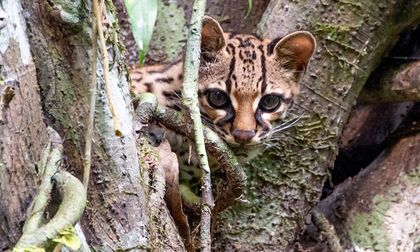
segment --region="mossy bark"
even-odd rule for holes
[[[170,243],[161,244],[158,239],[151,240],[148,238],[161,236],[177,237],[166,233],[174,230],[172,219],[167,215],[159,215],[148,210],[157,207],[158,201],[162,205],[163,200],[149,201],[152,191],[142,182],[147,174],[140,166],[136,138],[133,127],[131,98],[129,92],[126,64],[122,52],[115,15],[115,10],[111,1],[105,1],[103,20],[105,31],[106,45],[110,62],[110,89],[121,125],[122,136],[116,136],[107,94],[104,88],[103,73],[104,69],[101,63],[97,63],[98,91],[96,107],[92,170],[88,193],[88,205],[81,221],[81,225],[90,245],[101,251],[110,251],[132,249],[144,250],[153,248],[160,249]],[[35,66],[38,81],[32,79],[30,84],[40,88],[41,104],[31,103],[39,112],[43,109],[43,119],[59,133],[64,142],[64,161],[70,171],[74,173],[81,179],[83,158],[84,138],[87,121],[89,98],[89,84],[91,80],[92,45],[91,36],[91,10],[90,1],[51,1],[41,0],[35,1],[23,0],[22,3],[27,23],[30,48],[34,57],[35,65],[31,69],[35,75]],[[24,204],[19,205],[16,209],[26,209],[35,188],[32,180],[28,178]],[[33,145],[37,146],[42,143],[42,132],[33,135],[41,139]],[[179,238],[174,238],[172,247],[181,246]],[[9,189],[12,193],[20,184],[14,184]],[[29,129],[35,130],[34,123],[27,123]],[[159,228],[161,223],[168,223],[163,231]],[[35,88],[30,94],[39,94]],[[18,234],[21,227],[14,226]],[[13,11],[21,16],[23,12]],[[22,221],[23,216],[16,215]],[[102,62],[100,57],[97,62]],[[172,229],[168,226],[172,223]]]
[[[303,82],[302,93],[292,113],[302,115],[302,119],[295,127],[284,134],[274,147],[249,164],[246,170],[248,181],[243,201],[221,215],[219,219],[215,245],[217,249],[252,251],[280,251],[290,247],[299,231],[305,226],[305,219],[314,205],[318,202],[324,182],[329,174],[328,168],[332,166],[336,155],[338,138],[359,93],[371,72],[376,68],[382,58],[396,41],[399,33],[409,26],[420,21],[419,1],[372,1],[368,2],[350,1],[279,1],[273,0],[269,4],[258,26],[254,27],[258,34],[264,37],[274,38],[296,30],[310,30],[317,36],[318,48],[314,59],[310,64]],[[227,1],[213,6],[210,0],[207,13],[218,17],[220,8],[237,13],[237,10],[227,8]],[[228,31],[233,30],[238,33],[249,31],[248,27],[242,30],[225,23]],[[184,6],[183,1],[169,1],[180,9]],[[157,27],[155,37],[165,33]],[[161,44],[158,40],[153,43]]]
[[[362,2],[344,1],[272,1],[268,6],[257,31],[265,37],[275,37],[296,29],[307,29],[316,33],[319,44],[317,54],[303,82],[304,87],[296,108],[292,113],[303,115],[299,124],[285,134],[279,142],[247,167],[248,182],[243,200],[219,217],[214,245],[216,249],[252,251],[282,251],[290,247],[299,231],[304,227],[307,214],[318,201],[323,183],[337,151],[337,139],[355,100],[369,75],[404,28],[420,20],[420,2],[407,0]],[[174,232],[173,226],[164,230],[150,223],[167,223],[156,221],[156,212],[146,212],[148,196],[154,190],[146,188],[144,175],[149,173],[140,170],[131,117],[132,112],[125,69],[122,58],[112,4],[106,0],[108,26],[106,31],[108,51],[111,58],[111,81],[122,125],[123,138],[115,136],[107,99],[101,78],[99,86],[92,178],[89,191],[89,203],[82,225],[90,244],[102,251],[121,249],[157,249],[163,247],[148,238],[164,236],[168,232]],[[23,0],[27,21],[30,44],[34,58],[46,122],[57,130],[63,139],[69,170],[81,175],[84,132],[87,112],[91,47],[90,34],[90,5],[85,1],[69,1]],[[17,239],[20,231],[18,220],[24,220],[24,210],[35,190],[34,163],[38,159],[46,136],[34,74],[24,37],[14,37],[19,32],[13,31],[6,40],[6,51],[0,46],[4,68],[0,69],[3,82],[17,75],[19,95],[13,97],[9,106],[2,107],[2,114],[7,120],[3,127],[2,138],[12,142],[2,142],[1,165],[1,197],[10,200],[0,203],[6,218],[8,241],[1,240],[3,248],[9,248]],[[179,20],[189,20],[182,7],[190,1],[169,1],[180,15]],[[213,7],[209,2],[208,13],[218,17],[221,6],[229,6],[228,0]],[[172,52],[181,52],[181,44],[177,40]],[[9,1],[4,6],[15,7],[20,1]],[[22,25],[22,16],[18,17],[13,28]],[[103,67],[98,63],[98,76],[102,76]],[[173,224],[167,214],[159,216]],[[157,196],[163,210],[162,195]],[[165,39],[178,32],[171,30]],[[163,59],[174,57],[176,53],[171,53]],[[232,11],[236,14],[246,6]],[[242,31],[231,26],[228,30]],[[23,14],[16,9],[9,12]],[[179,237],[175,235],[173,239],[179,242]]]
[[[347,180],[338,186],[332,194],[321,202],[317,208],[326,215],[330,222],[334,225],[343,246],[347,249],[356,248],[375,251],[414,251],[420,247],[420,232],[419,228],[420,218],[418,196],[420,192],[420,158],[418,154],[420,150],[420,134],[403,138],[390,147],[383,151],[379,157],[354,178]]]
[[[305,219],[313,206],[318,202],[324,182],[329,173],[328,168],[332,166],[337,152],[337,140],[360,91],[369,75],[379,63],[380,59],[393,44],[402,30],[420,20],[419,2],[407,1],[372,1],[368,2],[334,1],[297,2],[271,1],[258,27],[258,32],[261,36],[274,38],[298,29],[313,31],[318,39],[317,54],[310,64],[303,82],[303,88],[294,113],[304,115],[301,123],[287,133],[283,141],[250,164],[248,171],[250,178],[246,195],[251,204],[247,205],[238,205],[225,215],[221,238],[225,240],[223,246],[240,247],[245,250],[256,250],[275,251],[287,249],[294,240],[296,235],[305,224]]]

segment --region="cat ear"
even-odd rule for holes
[[[208,58],[213,58],[217,52],[219,52],[226,44],[222,29],[219,23],[214,19],[208,16],[204,16],[203,20],[201,38],[201,49],[203,56],[210,57]]]
[[[308,63],[314,52],[316,48],[316,41],[314,37],[311,33],[304,31],[298,31],[289,34],[279,40],[273,40],[272,43],[275,43],[272,48],[272,53],[274,52],[277,60],[285,67],[294,70],[298,72],[304,72]]]

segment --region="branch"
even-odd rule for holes
[[[374,73],[370,80],[363,91],[360,96],[360,100],[367,102],[371,102],[375,103],[382,102],[391,102],[414,101],[420,101],[420,61],[416,61],[410,63],[391,67],[384,69],[380,69]]]
[[[61,171],[53,176],[52,179],[60,192],[62,199],[62,201],[56,214],[48,223],[41,227],[30,232],[24,232],[22,236],[17,243],[16,248],[23,248],[31,246],[35,246],[44,247],[47,240],[55,238],[66,226],[74,226],[81,216],[84,210],[86,203],[86,195],[85,190],[81,182],[71,174],[65,171]]]
[[[93,0],[92,2],[93,6],[94,14],[97,24],[98,33],[100,42],[100,46],[103,64],[104,71],[103,76],[104,74],[105,89],[109,104],[115,129],[115,134],[118,136],[122,136],[121,125],[118,115],[117,115],[112,93],[111,91],[109,75],[109,61],[107,53],[106,41],[105,41],[103,29],[102,24],[102,14],[101,10],[99,6],[98,0]]]
[[[206,1],[204,0],[194,0],[193,9],[189,29],[184,62],[184,80],[182,94],[182,102],[185,107],[188,108],[193,122],[195,139],[197,154],[199,158],[202,172],[202,198],[200,231],[201,251],[211,251],[211,214],[214,203],[212,192],[210,170],[206,151],[205,147],[203,129],[199,107],[197,91],[198,89],[197,84],[200,59],[200,50],[202,23]]]
[[[330,251],[335,252],[342,252],[344,251],[340,245],[340,241],[336,233],[335,229],[333,225],[329,223],[328,219],[319,210],[315,209],[312,214],[312,219],[314,223],[322,232],[327,238]]]
[[[32,232],[41,226],[45,210],[48,204],[52,188],[51,178],[57,171],[59,167],[63,149],[62,142],[57,132],[52,129],[53,128],[48,127],[47,129],[50,141],[44,149],[42,158],[39,165],[39,173],[43,175],[42,181],[39,187],[37,195],[35,196],[33,206],[30,214],[24,225],[23,229],[23,233],[27,233]]]
[[[58,172],[63,149],[62,140],[56,131],[49,127],[47,128],[50,140],[47,146],[44,150],[40,165],[40,172],[44,175],[37,194],[34,199],[32,209],[23,229],[23,233],[15,248],[24,248],[32,246],[44,246],[47,241],[57,236],[61,230],[70,225],[73,226],[80,218],[86,204],[86,193],[84,188],[79,180],[67,172],[63,171]],[[43,219],[45,210],[49,202],[53,184],[56,185],[61,195],[62,201],[56,214],[48,223],[42,226]]]
[[[416,238],[420,236],[419,228],[420,218],[418,207],[418,196],[420,192],[419,182],[420,174],[420,155],[420,134],[414,134],[399,140],[389,146],[371,163],[354,177],[345,181],[337,186],[331,194],[320,202],[315,211],[321,212],[334,227],[342,243],[343,248],[347,251],[353,251],[356,247],[361,251],[401,251],[405,250],[410,251],[415,250]],[[397,216],[405,216],[400,218]]]
[[[204,126],[204,141],[206,149],[212,156],[216,158],[218,162],[226,174],[226,182],[221,189],[216,199],[215,205],[213,209],[213,215],[223,210],[234,203],[235,200],[242,194],[244,186],[246,183],[246,175],[238,162],[235,155],[227,145],[218,135],[208,128]],[[145,93],[137,96],[136,99],[139,103],[135,113],[138,120],[144,123],[148,123],[154,119],[169,129],[194,141],[194,130],[191,123],[191,119],[176,111],[165,107],[159,106],[156,98],[157,97],[150,93]]]
[[[92,68],[90,88],[89,107],[89,114],[88,118],[87,129],[85,139],[85,148],[84,159],[83,166],[84,164],[83,175],[83,184],[87,192],[89,180],[91,164],[91,152],[93,135],[94,121],[96,104],[97,82],[97,75],[96,77],[97,65],[97,22],[96,24],[97,19],[95,15],[93,15],[92,20]]]

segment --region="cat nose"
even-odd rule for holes
[[[237,143],[244,144],[245,144],[249,143],[254,136],[255,136],[255,132],[251,130],[243,130],[235,129],[234,131],[233,129],[232,135]]]

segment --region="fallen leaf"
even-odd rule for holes
[[[190,228],[187,217],[183,211],[182,204],[182,200],[180,192],[179,179],[179,171],[178,160],[176,154],[172,152],[168,141],[166,139],[158,146],[160,163],[163,168],[164,168],[165,172],[166,188],[165,197],[164,197],[171,214],[178,228],[181,237],[185,239],[185,245],[188,251],[194,251],[193,244],[191,240],[191,233]]]

